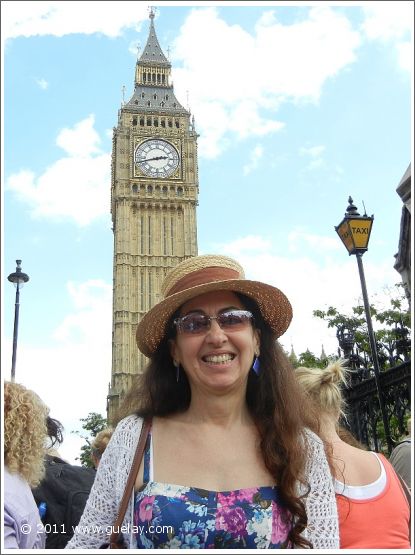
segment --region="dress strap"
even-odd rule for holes
[[[150,471],[151,459],[150,454],[152,441],[151,440],[151,429],[150,431],[147,438],[147,439],[144,456],[143,482],[144,483],[148,483],[150,480],[150,476],[151,472]]]

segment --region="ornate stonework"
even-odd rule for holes
[[[134,94],[131,99],[119,109],[117,126],[113,130],[111,189],[111,210],[114,230],[112,373],[108,397],[108,419],[111,421],[135,374],[142,372],[147,360],[137,349],[135,335],[137,324],[145,312],[159,300],[161,283],[167,271],[186,258],[197,255],[196,209],[198,194],[197,135],[190,113],[175,98],[173,87],[170,83],[171,65],[161,50],[154,28],[154,14],[150,13],[149,35],[146,46],[136,65]]]

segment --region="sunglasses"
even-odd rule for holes
[[[248,322],[253,319],[253,314],[246,310],[233,309],[221,313],[216,316],[209,316],[205,314],[193,313],[175,319],[173,322],[179,332],[186,334],[194,334],[205,333],[210,329],[212,320],[216,320],[221,329],[229,331],[236,331],[245,327]]]

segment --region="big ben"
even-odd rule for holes
[[[112,422],[120,402],[129,388],[134,375],[143,371],[147,360],[137,349],[135,338],[136,327],[141,318],[159,299],[161,283],[167,271],[183,260],[197,254],[196,210],[198,194],[197,135],[190,112],[182,106],[175,96],[171,78],[171,65],[161,49],[154,26],[154,12],[150,11],[149,40],[136,64],[133,96],[119,109],[118,122],[113,132],[111,185],[111,209],[114,235],[113,282],[112,372],[108,398],[108,420]]]

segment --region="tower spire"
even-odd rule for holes
[[[138,63],[154,63],[171,66],[168,60],[164,54],[160,46],[156,33],[154,23],[155,13],[155,9],[151,6],[149,15],[150,21],[149,33],[146,45],[143,50],[141,57],[139,58]]]

